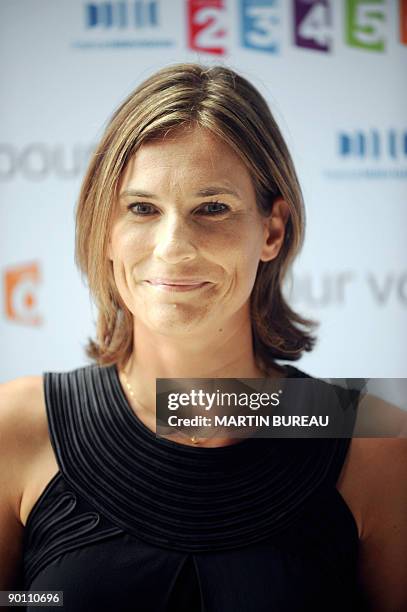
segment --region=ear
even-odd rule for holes
[[[279,197],[273,202],[271,215],[264,219],[264,242],[260,257],[260,260],[265,262],[275,259],[279,253],[284,241],[286,225],[290,215],[288,203],[283,198]]]

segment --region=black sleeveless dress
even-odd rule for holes
[[[351,439],[270,439],[248,438],[226,447],[209,448],[188,446],[156,436],[136,417],[123,392],[116,368],[93,365],[62,373],[44,373],[44,384],[50,437],[60,470],[46,487],[30,513],[25,530],[22,589],[63,591],[65,612],[107,610],[121,612],[335,612],[367,610],[357,584],[358,530],[352,514],[335,486]],[[292,366],[287,366],[289,376],[308,376]]]

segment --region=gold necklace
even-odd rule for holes
[[[125,384],[131,398],[135,398],[135,394],[130,383],[129,382],[126,374],[123,369],[122,372]],[[192,443],[195,445],[200,443],[200,439],[196,436],[194,435],[192,436],[188,436]]]

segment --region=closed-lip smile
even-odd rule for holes
[[[155,285],[183,286],[187,286],[198,285],[208,282],[204,279],[187,279],[189,278],[177,279],[156,278],[154,279],[149,279],[145,281],[149,283]]]
[[[203,290],[212,284],[204,279],[188,279],[184,278],[180,279],[156,278],[154,279],[147,280],[143,282],[155,291],[167,293],[180,293],[197,292]]]

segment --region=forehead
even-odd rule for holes
[[[176,135],[158,140],[151,141],[143,144],[133,157],[126,168],[122,180],[122,186],[151,187],[152,184],[164,187],[181,189],[187,185],[204,187],[205,183],[214,184],[221,182],[244,191],[253,189],[251,178],[245,165],[229,145],[207,130],[195,127],[181,132]]]

